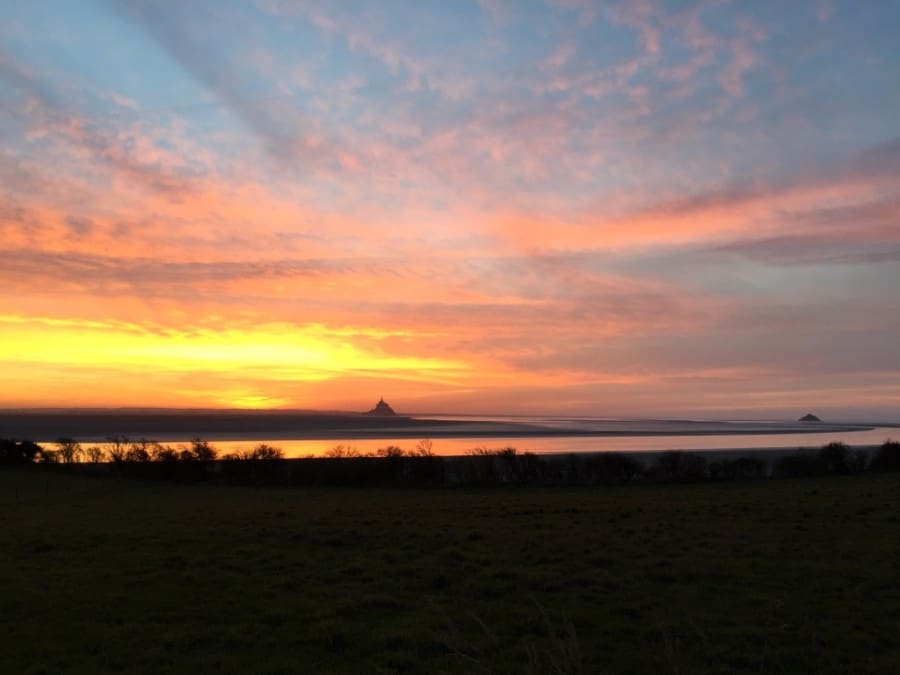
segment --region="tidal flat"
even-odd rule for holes
[[[48,472],[38,466],[0,471],[0,672],[21,673],[295,673],[648,673],[895,673],[900,656],[900,475],[881,474],[767,481],[584,488],[390,489],[288,489],[169,484]]]

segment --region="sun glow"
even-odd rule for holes
[[[190,393],[199,399],[222,406],[245,408],[269,408],[292,404],[291,398],[265,392],[265,382],[301,384],[326,381],[338,377],[386,377],[415,380],[422,378],[444,380],[464,375],[467,365],[456,361],[412,355],[396,355],[379,348],[378,339],[368,346],[354,345],[354,340],[389,334],[383,331],[342,327],[332,333],[326,326],[292,327],[285,324],[263,325],[251,330],[199,330],[162,332],[99,322],[45,321],[40,318],[0,316],[0,348],[8,372],[60,368],[85,371],[120,371],[128,376],[165,374],[186,377],[192,382]],[[219,390],[199,384],[210,378],[241,379],[262,383],[251,387],[233,387]]]
[[[290,401],[288,398],[274,397],[239,391],[233,392],[224,392],[222,396],[215,401],[224,407],[240,409],[274,409],[286,406]]]

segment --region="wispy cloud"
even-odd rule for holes
[[[37,140],[49,135],[63,140],[78,149],[89,153],[91,158],[104,164],[116,173],[136,182],[153,191],[175,199],[184,197],[192,189],[190,176],[175,174],[160,166],[142,161],[134,150],[134,139],[94,120],[82,116],[66,108],[63,97],[37,75],[23,67],[7,55],[0,53],[0,80],[5,80],[21,94],[18,105],[14,104],[6,110],[25,127],[28,135]]]

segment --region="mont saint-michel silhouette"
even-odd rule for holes
[[[382,395],[379,401],[373,409],[370,410],[365,414],[379,416],[396,416],[396,413],[389,404],[385,402]]]

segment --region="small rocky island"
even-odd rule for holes
[[[396,416],[396,412],[384,400],[382,396],[379,401],[373,409],[369,410],[366,414],[376,416]]]
[[[821,422],[821,419],[812,413],[809,413],[798,419],[798,421],[805,422]]]

